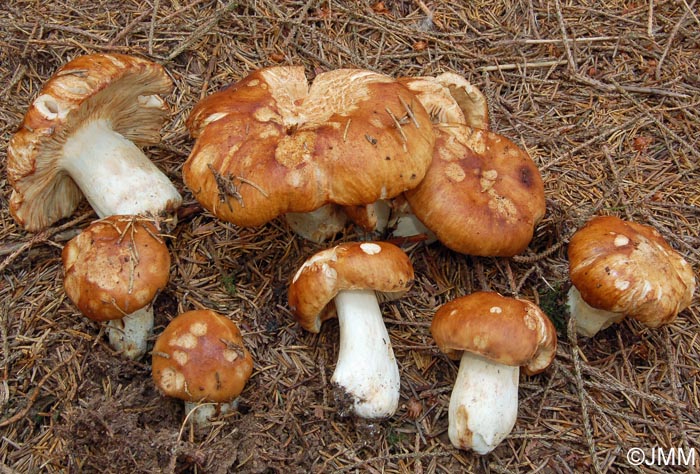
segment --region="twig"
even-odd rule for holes
[[[78,351],[74,351],[68,358],[57,365],[46,374],[42,378],[35,386],[32,393],[28,398],[26,406],[21,410],[17,412],[12,416],[4,420],[0,421],[0,428],[7,426],[20,420],[29,412],[31,408],[38,398],[41,392],[41,388],[48,380],[52,376],[60,369],[69,363],[76,355]]]
[[[520,255],[516,255],[511,257],[514,262],[521,263],[534,263],[548,257],[554,253],[562,247],[567,241],[567,239],[564,239],[557,242],[553,245],[547,249],[539,253],[532,255],[526,256]]]
[[[661,77],[661,71],[663,63],[670,50],[672,44],[680,28],[685,21],[692,9],[696,2],[696,0],[694,0],[690,5],[678,22],[675,24],[667,40],[667,43],[661,56],[658,61],[657,66],[655,72],[655,77],[658,82]],[[653,6],[653,0],[649,1]],[[650,10],[654,8],[651,6]],[[651,23],[650,26],[651,29]]]
[[[13,250],[12,250],[10,254],[0,265],[0,274],[23,252],[38,243],[42,243],[47,241],[54,235],[77,224],[94,215],[91,211],[84,214],[64,224],[54,228],[50,228],[34,235],[27,241],[21,244]],[[3,253],[1,248],[0,250],[0,255]]]
[[[550,61],[541,61],[529,63],[513,63],[500,65],[486,66],[478,68],[478,72],[484,72],[501,71],[532,68],[550,67],[555,66],[567,64],[567,60],[552,60]]]
[[[568,322],[567,333],[571,349],[571,357],[573,362],[575,379],[576,390],[580,400],[583,423],[583,429],[591,460],[594,469],[597,474],[602,474],[596,454],[596,445],[592,433],[588,402],[589,397],[584,385],[582,374],[581,362],[579,356],[579,347],[577,342],[576,327],[576,317],[571,317]]]
[[[152,9],[147,9],[137,17],[120,31],[108,44],[108,46],[114,46],[123,39],[147,16],[152,12]]]
[[[218,23],[222,16],[237,7],[239,3],[237,0],[233,0],[221,9],[217,11],[209,18],[198,27],[167,56],[167,60],[172,60],[191,46],[195,42],[199,40],[203,36],[211,32],[214,26]]]

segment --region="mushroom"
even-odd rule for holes
[[[568,294],[568,304],[571,316],[576,318],[577,332],[584,336],[591,336],[628,316],[652,328],[672,323],[679,312],[689,306],[695,289],[695,277],[691,266],[664,239],[657,230],[652,227],[611,216],[599,216],[593,218],[573,235],[568,246],[569,269],[572,285]]]
[[[532,239],[536,225],[540,222],[545,213],[544,185],[538,169],[528,154],[506,137],[484,130],[472,128],[464,124],[447,124],[435,125],[437,135],[433,160],[423,181],[415,188],[403,193],[413,213],[423,225],[432,231],[441,243],[454,251],[469,255],[509,257],[523,252]]]
[[[509,257],[522,252],[531,241],[535,227],[545,214],[544,185],[536,165],[526,152],[504,136],[488,131],[489,118],[486,100],[480,91],[459,75],[452,73],[447,73],[434,77],[402,78],[398,80],[412,90],[431,116],[436,137],[432,161],[424,178],[418,186],[403,193],[408,206],[398,207],[389,223],[394,238],[426,233],[429,242],[436,239],[454,251],[472,255]]]
[[[202,427],[209,425],[211,418],[237,408],[238,397],[243,390],[253,371],[253,360],[245,346],[239,329],[233,321],[222,315],[210,310],[194,310],[183,313],[171,320],[163,332],[158,336],[152,354],[152,375],[155,385],[164,395],[184,400],[187,417],[195,426]]]
[[[327,205],[355,206],[393,197],[417,185],[423,177],[431,159],[434,140],[429,116],[410,90],[388,76],[360,69],[340,69],[318,74],[310,85],[300,66],[261,68],[235,84],[205,98],[196,105],[187,121],[188,130],[196,142],[183,168],[183,180],[199,202],[220,219],[245,227],[260,226],[279,216],[295,212],[294,225],[306,229],[302,233],[321,240],[342,227],[345,221],[316,233],[314,224],[300,223],[303,215]],[[362,179],[358,179],[358,170],[362,170]]]
[[[72,214],[84,195],[100,218],[116,214],[151,214],[172,213],[181,203],[180,195],[168,178],[150,161],[139,147],[159,143],[159,131],[168,114],[168,108],[160,95],[171,92],[172,82],[160,65],[135,57],[118,54],[92,54],[79,57],[64,65],[45,84],[27,111],[20,129],[11,138],[8,148],[7,174],[13,190],[10,200],[10,210],[16,221],[29,231],[38,231]]]
[[[111,346],[131,359],[138,359],[146,353],[147,339],[153,327],[153,310],[151,305],[156,296],[166,285],[169,279],[170,257],[167,247],[152,222],[142,217],[115,215],[96,221],[67,243],[62,252],[64,271],[64,288],[69,298],[84,315],[93,321],[106,322],[106,330]]]
[[[431,324],[431,332],[438,348],[453,360],[461,359],[449,406],[449,438],[455,447],[466,450],[470,449],[480,454],[488,454],[511,432],[517,418],[519,370],[521,366],[527,375],[540,373],[548,367],[555,356],[557,343],[556,332],[548,317],[534,304],[526,300],[506,297],[494,292],[477,292],[447,302],[438,309]]]
[[[451,72],[447,72],[434,77],[402,77],[397,80],[412,91],[430,115],[432,123],[464,124],[472,128],[489,129],[489,116],[486,98],[479,90],[460,75]],[[353,223],[365,231],[382,233],[387,228],[392,229],[392,234],[396,237],[410,237],[420,235],[426,235],[426,243],[431,243],[437,240],[435,234],[422,223],[413,213],[405,198],[401,195],[389,200],[380,200],[368,205],[345,207],[345,212]]]
[[[311,256],[294,275],[288,291],[289,304],[300,325],[307,331],[318,333],[323,321],[336,316],[339,320],[340,342],[337,364],[331,380],[336,388],[336,399],[341,404],[340,413],[351,412],[362,418],[374,419],[388,417],[394,414],[398,406],[400,383],[399,372],[388,333],[378,303],[378,297],[384,301],[401,297],[412,285],[414,274],[410,259],[400,248],[385,242],[354,242],[341,244]]]

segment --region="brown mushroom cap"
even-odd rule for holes
[[[464,350],[505,365],[520,366],[528,374],[535,374],[547,369],[556,354],[557,337],[555,328],[547,316],[534,304],[526,300],[506,297],[494,292],[477,292],[453,300],[438,308],[431,324],[431,333],[440,350],[449,357],[456,360],[460,358]]]
[[[439,124],[435,126],[437,136],[433,161],[423,181],[415,188],[404,193],[413,212],[423,224],[430,229],[445,246],[460,253],[484,256],[512,256],[522,252],[531,241],[535,227],[545,214],[544,185],[538,169],[528,154],[507,138],[491,132],[472,128],[458,124]]]
[[[364,70],[341,69],[319,74],[309,86],[302,67],[272,67],[256,71],[240,81],[202,100],[194,109],[188,119],[187,125],[196,142],[183,168],[183,180],[202,205],[221,219],[242,226],[258,226],[288,212],[309,212],[329,203],[344,205],[359,205],[394,196],[417,185],[423,177],[432,157],[433,137],[429,116],[411,91],[390,77]],[[362,170],[362,179],[357,179],[358,170]]]
[[[8,148],[7,174],[13,190],[10,200],[10,210],[16,221],[29,231],[40,230],[65,217],[71,215],[84,196],[69,175],[62,173],[58,158],[65,141],[87,120],[108,119],[115,131],[141,147],[160,142],[160,129],[168,114],[168,107],[158,95],[172,91],[172,81],[160,65],[136,57],[119,54],[92,54],[79,57],[63,65],[45,84],[28,109],[19,131],[11,138]]]
[[[133,216],[112,216],[94,222],[66,244],[62,252],[64,271],[64,287],[68,296],[85,316],[93,320],[100,321],[119,319],[151,303],[157,293],[165,287],[169,279],[170,255],[164,241],[159,237],[155,226],[148,220]]]
[[[308,331],[318,333],[322,322],[336,316],[335,307],[332,301],[339,291],[368,289],[377,291],[384,301],[398,298],[411,288],[414,278],[413,267],[407,255],[397,246],[384,242],[353,242],[342,244],[322,251],[310,257],[296,273],[289,287],[288,296],[290,306],[301,326]]]
[[[194,310],[182,314],[173,319],[157,339],[153,350],[152,375],[155,383],[159,390],[168,396],[192,402],[204,401],[208,402],[225,403],[234,400],[243,390],[252,373],[253,367],[252,357],[244,345],[240,331],[234,322],[227,318],[210,310]]]
[[[595,308],[622,314],[632,317],[651,327],[655,327],[672,322],[678,313],[690,304],[695,288],[695,277],[691,267],[663,238],[656,229],[642,224],[626,221],[613,216],[599,216],[592,219],[572,236],[568,249],[570,279],[586,303]]]

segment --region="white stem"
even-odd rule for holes
[[[568,293],[567,303],[569,307],[569,313],[575,320],[577,333],[586,337],[592,337],[600,331],[605,329],[614,323],[620,322],[624,317],[624,313],[617,313],[594,308],[586,303],[582,298],[579,291],[572,285]]]
[[[152,307],[149,305],[128,315],[121,319],[111,320],[106,323],[106,330],[110,344],[115,350],[122,353],[127,357],[134,360],[140,359],[146,353],[147,347],[147,341],[152,331],[154,323],[154,317]]]
[[[449,410],[449,437],[453,445],[460,449],[470,449],[482,455],[492,451],[513,429],[517,416],[519,367],[508,366],[490,361],[484,358],[465,351],[462,356],[457,378],[451,396]]]
[[[332,204],[328,204],[318,209],[310,212],[302,213],[286,213],[285,218],[290,227],[301,237],[313,242],[319,243],[323,242],[337,233],[343,230],[347,217],[340,207]]]
[[[239,404],[239,399],[237,398],[227,403],[218,403],[204,402],[200,403],[196,402],[185,401],[185,412],[187,421],[197,427],[201,428],[211,426],[211,418],[236,410]]]
[[[331,380],[341,388],[352,404],[352,409],[357,416],[370,419],[389,417],[395,413],[399,403],[400,383],[399,371],[391,344],[374,291],[368,290],[348,290],[339,292],[334,301],[336,306],[340,332],[340,345],[337,364]]]
[[[172,183],[146,156],[135,144],[112,129],[106,120],[96,120],[88,123],[75,132],[64,144],[61,164],[81,190],[95,211],[101,218],[117,214],[128,214],[133,215],[149,213],[156,215],[164,211],[173,211],[181,204],[181,197]]]
[[[425,243],[430,244],[436,241],[437,239],[434,233],[429,229],[413,214],[406,214],[398,217],[395,222],[395,226],[391,236],[396,237],[411,237],[419,235],[425,235],[426,237]]]

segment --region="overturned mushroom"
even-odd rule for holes
[[[161,66],[136,57],[118,54],[92,54],[79,57],[64,65],[46,83],[27,111],[19,131],[11,138],[8,149],[7,173],[13,192],[10,199],[10,211],[17,221],[29,231],[38,231],[71,214],[84,195],[100,218],[117,214],[170,214],[181,204],[181,197],[169,179],[150,161],[139,147],[160,142],[160,129],[167,116],[168,108],[160,95],[170,93],[172,82]]]
[[[338,360],[331,380],[338,387],[337,398],[339,403],[349,405],[340,407],[341,411],[349,410],[361,418],[384,418],[393,415],[398,407],[400,382],[398,367],[377,299],[392,299],[401,297],[411,286],[414,278],[413,269],[407,255],[396,246],[383,242],[356,242],[341,244],[311,256],[296,273],[289,287],[289,304],[301,326],[308,331],[318,333],[323,320],[338,316],[340,332],[340,346]]]
[[[569,291],[568,302],[571,315],[576,318],[577,333],[589,337],[628,316],[652,328],[671,323],[676,319],[677,314],[690,304],[695,288],[695,277],[691,267],[663,238],[656,229],[642,224],[623,220],[613,216],[599,216],[592,219],[572,236],[568,249],[570,277],[573,284]]]
[[[130,216],[111,216],[95,222],[66,244],[62,253],[64,272],[64,287],[67,295],[80,311],[91,320],[107,323],[106,330],[111,346],[129,358],[138,359],[146,353],[147,341],[153,327],[153,310],[151,305],[157,294],[166,286],[169,277],[170,257],[167,247],[152,222],[142,217]]]

